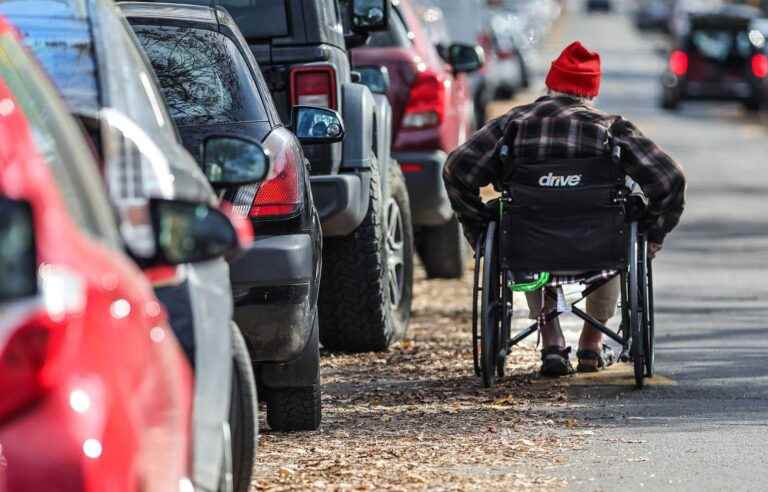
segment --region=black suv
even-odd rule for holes
[[[133,28],[155,70],[171,114],[177,125],[185,146],[195,157],[223,198],[234,206],[233,212],[250,219],[256,232],[255,242],[241,255],[233,260],[230,271],[235,307],[235,319],[246,338],[257,377],[260,396],[267,402],[267,420],[272,430],[314,430],[320,425],[321,413],[317,303],[320,282],[322,237],[319,218],[312,199],[307,162],[298,138],[282,124],[258,66],[233,19],[223,8],[192,5],[149,4],[144,2],[121,2],[120,6]],[[209,165],[219,154],[210,137],[222,134],[261,143],[271,156],[273,171],[262,183],[239,185],[216,185],[228,169]],[[340,140],[343,132],[336,113],[324,108],[303,108],[295,119],[305,121],[309,112],[324,120],[335,118]],[[236,155],[243,166],[250,160],[247,153]]]
[[[305,146],[305,153],[311,164],[311,184],[314,201],[320,216],[324,238],[322,279],[319,298],[320,338],[326,349],[359,352],[385,349],[405,333],[410,316],[413,271],[410,208],[402,174],[390,155],[391,133],[391,110],[385,96],[375,97],[366,86],[352,81],[360,77],[351,70],[348,49],[366,42],[368,32],[387,29],[391,6],[388,0],[182,0],[174,3],[215,4],[227,9],[239,26],[263,72],[281,119],[290,122],[293,108],[300,105],[325,106],[342,114],[346,129],[344,142]]]
[[[662,89],[661,104],[664,109],[676,110],[682,100],[729,100],[740,101],[748,111],[757,111],[764,103],[764,86],[768,71],[768,60],[765,49],[766,43],[765,36],[759,31],[751,27],[752,22],[759,14],[758,10],[745,6],[728,5],[712,11],[690,14],[684,30],[675,34],[667,68],[662,77]]]

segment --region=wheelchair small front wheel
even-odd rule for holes
[[[496,377],[498,348],[499,344],[500,308],[500,288],[498,262],[498,251],[496,237],[496,222],[490,222],[486,231],[484,244],[480,320],[481,320],[480,347],[480,366],[484,388],[491,388],[495,383]]]

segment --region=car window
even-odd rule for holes
[[[36,68],[25,63],[13,62],[26,59],[19,46],[3,37],[0,41],[0,75],[13,93],[26,116],[37,148],[50,168],[69,214],[86,233],[117,249],[120,243],[117,231],[97,166],[87,144],[79,130],[77,124],[64,107],[56,103],[57,96],[50,87],[36,82],[42,75]]]
[[[720,62],[724,62],[731,58],[747,59],[752,53],[752,45],[749,39],[747,32],[743,31],[713,30],[696,30],[691,33],[691,43],[693,50],[697,52],[705,58]]]
[[[134,29],[157,75],[171,115],[179,125],[186,125],[251,121],[268,121],[267,114],[248,66],[232,40],[220,33],[205,29],[173,26],[135,25]]]
[[[82,108],[94,112],[100,108],[97,78],[97,68],[90,30],[86,21],[79,19],[60,19],[54,24],[45,19],[33,18],[21,18],[13,20],[24,36],[24,43],[29,46],[51,77],[66,100],[75,108]]]
[[[288,24],[290,13],[286,5],[286,0],[218,0],[217,4],[226,8],[241,29],[245,38],[268,38],[286,36],[290,34]]]
[[[402,15],[398,9],[393,8],[392,16],[390,14],[389,28],[385,31],[373,32],[369,38],[367,44],[370,47],[409,47],[412,43],[412,37],[410,34]]]

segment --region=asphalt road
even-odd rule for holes
[[[766,325],[768,314],[768,286],[765,279],[768,262],[768,126],[745,114],[738,105],[689,103],[675,114],[658,109],[658,75],[664,61],[655,51],[656,39],[636,33],[624,16],[588,16],[572,12],[565,18],[547,49],[560,49],[574,38],[601,52],[605,74],[599,107],[626,116],[665,148],[685,167],[689,180],[688,205],[681,225],[668,239],[663,253],[655,264],[658,379],[644,391],[629,390],[629,371],[618,369],[595,381],[575,381],[572,387],[572,404],[567,411],[590,425],[583,450],[570,453],[568,463],[548,471],[567,480],[571,490],[768,490],[768,341]],[[556,53],[548,52],[543,58],[550,60]]]

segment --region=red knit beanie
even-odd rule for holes
[[[553,63],[546,79],[546,86],[555,91],[585,97],[596,97],[599,93],[601,77],[601,65],[599,53],[588,51],[578,40],[567,47]]]

